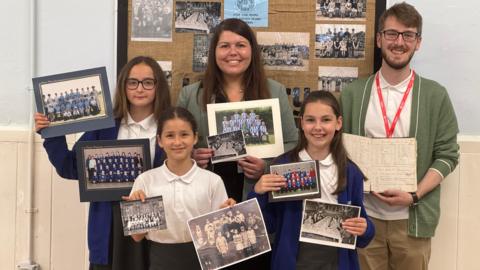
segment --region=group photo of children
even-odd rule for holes
[[[221,131],[221,133],[225,133],[240,130],[242,130],[245,138],[245,142],[247,145],[258,144],[270,144],[274,143],[273,128],[271,108],[254,108],[248,109],[228,111],[217,112],[216,117],[218,124],[218,119],[222,119],[220,129],[217,123],[217,130]]]

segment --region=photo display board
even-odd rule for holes
[[[365,0],[228,0],[193,1],[157,0],[118,0],[118,71],[130,59],[139,55],[152,56],[155,60],[171,62],[171,93],[173,105],[182,87],[200,80],[205,69],[209,42],[209,33],[224,17],[237,17],[248,21],[257,36],[261,48],[267,77],[278,81],[286,86],[293,109],[297,108],[306,94],[319,89],[335,92],[337,96],[346,85],[357,77],[366,77],[374,72],[374,62],[378,65],[378,58],[374,61],[375,37],[375,19],[385,8],[385,1]]]

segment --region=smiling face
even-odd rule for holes
[[[397,39],[393,41],[387,40],[385,39],[384,34],[378,33],[376,36],[377,46],[381,49],[383,61],[382,62],[392,68],[397,70],[402,69],[408,66],[416,50],[420,48],[421,41],[421,37],[419,37],[414,41],[406,42],[400,34]],[[386,18],[383,31],[386,30],[394,30],[398,32],[405,32],[407,31],[418,32],[417,27],[407,27],[399,21],[395,17],[391,16]]]
[[[340,130],[342,126],[342,120],[341,116],[337,118],[332,108],[320,101],[307,103],[302,119],[301,117],[301,126],[307,141],[307,152],[322,152],[326,154],[330,153],[330,145],[334,137],[336,132]]]
[[[154,102],[155,98],[155,88],[150,90],[144,89],[143,84],[139,83],[137,89],[132,90],[125,86],[126,95],[131,109],[147,109],[153,111]],[[155,79],[152,69],[147,64],[141,63],[132,67],[128,77],[130,79],[135,79],[139,81],[142,81],[146,79]]]
[[[242,77],[244,73],[248,68],[250,66],[252,54],[252,50],[250,42],[245,38],[233,32],[229,31],[223,31],[220,35],[215,51],[215,59],[217,64],[219,68],[223,73],[223,77],[231,77],[235,78]]]
[[[168,160],[172,161],[181,162],[186,160],[190,160],[191,153],[193,149],[193,147],[197,142],[197,136],[194,132],[190,123],[182,119],[178,118],[174,118],[164,122],[163,127],[161,134],[157,138],[158,142],[165,152]]]

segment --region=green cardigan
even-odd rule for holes
[[[459,154],[459,148],[457,141],[458,126],[454,110],[445,88],[436,82],[416,75],[412,95],[412,104],[409,137],[417,139],[417,179],[419,183],[429,169],[433,169],[445,177],[454,170],[458,162]],[[343,90],[340,98],[343,116],[343,129],[347,133],[365,136],[365,119],[373,82],[374,82],[374,74],[368,78],[358,80],[349,85]],[[417,206],[409,208],[408,235],[415,237],[433,237],[439,221],[440,211],[440,185],[439,185],[423,197]]]
[[[185,108],[193,114],[198,125],[198,142],[196,146],[198,148],[207,148],[206,138],[209,134],[208,129],[208,120],[206,111],[202,105],[203,89],[199,89],[200,81],[182,88],[177,101],[177,106]],[[284,145],[284,151],[287,151],[291,149],[296,145],[298,138],[298,130],[295,125],[293,117],[293,113],[288,100],[285,87],[278,82],[268,78],[267,83],[271,98],[278,98],[279,102],[281,118],[282,130]],[[244,199],[251,190],[257,179],[245,179],[244,188]],[[268,165],[270,160],[266,160],[267,162],[266,171],[268,171]]]

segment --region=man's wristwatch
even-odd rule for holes
[[[408,192],[411,194],[413,201],[411,205],[409,206],[416,206],[418,204],[419,200],[418,196],[416,192]]]

